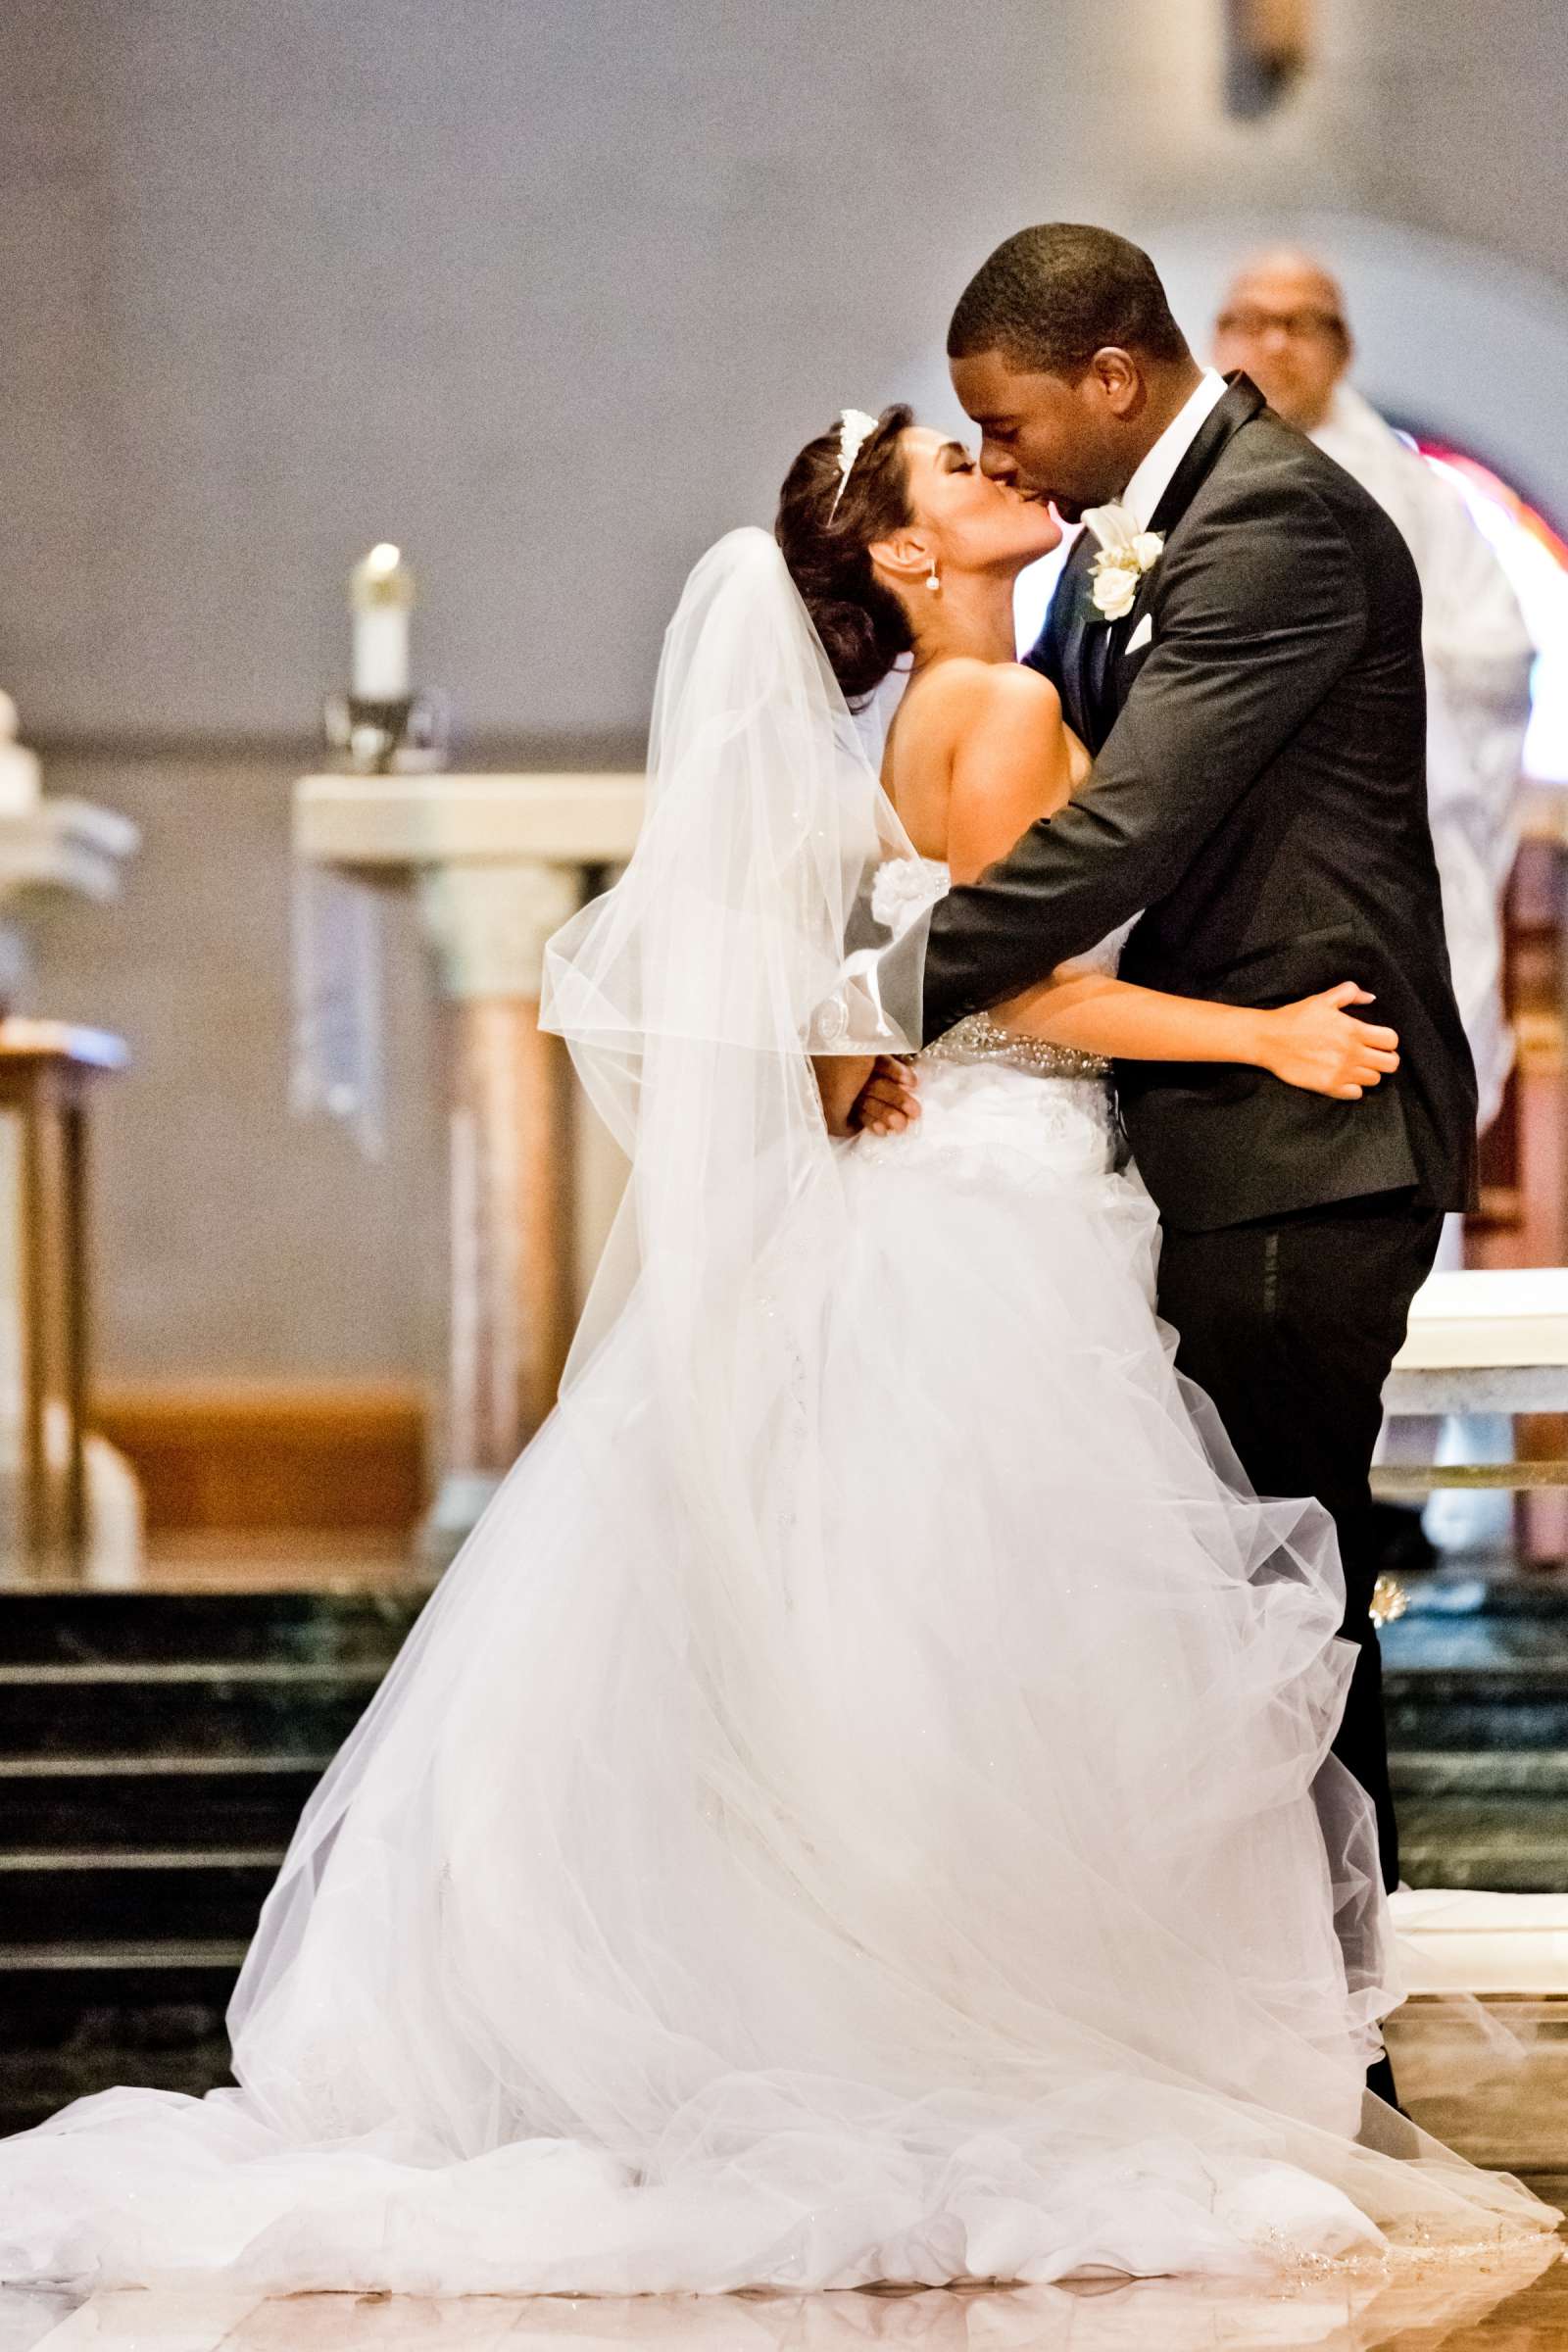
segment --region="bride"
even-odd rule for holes
[[[1248,2271],[1527,2237],[1558,2220],[1524,2189],[1453,2159],[1362,2090],[1394,1989],[1368,1802],[1328,1752],[1350,1665],[1331,1526],[1316,1504],[1251,1495],[1203,1398],[1180,1381],[1152,1304],[1156,1220],[1118,1145],[1103,1055],[1253,1061],[1293,1084],[1348,1095],[1394,1066],[1395,1038],[1350,1016],[1354,988],[1267,1013],[1156,997],[1116,980],[1114,942],[1004,1014],[968,1021],[921,1054],[923,1116],[907,1132],[842,1137],[873,1056],[909,1045],[914,912],[1068,793],[1085,765],[1042,681],[1011,665],[1011,581],[1057,534],[1050,512],[981,478],[964,452],[893,410],[811,442],[786,480],[776,537],[739,530],[697,565],[667,638],[654,713],[648,821],[626,876],[552,943],[548,1013],[633,1158],[632,1181],[554,1416],[513,1473],[308,1809],[264,1917],[230,2014],[238,2087],[200,2100],[123,2089],[86,2100],[0,2150],[0,2276],[167,2284],[220,2275],[257,2288],[624,2293]],[[883,751],[871,698],[905,654],[912,673]]]

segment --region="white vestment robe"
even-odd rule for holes
[[[1362,397],[1343,383],[1314,441],[1369,491],[1398,525],[1415,559],[1424,596],[1423,639],[1429,691],[1428,761],[1430,809],[1456,996],[1477,1066],[1483,1131],[1496,1113],[1513,1057],[1501,994],[1501,901],[1518,848],[1523,745],[1530,712],[1530,676],[1534,651],[1511,584],[1456,489],[1412,451]]]

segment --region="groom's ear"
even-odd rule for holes
[[[1121,347],[1107,346],[1095,353],[1088,370],[1106,406],[1119,419],[1134,416],[1143,404],[1147,390],[1143,371],[1133,355]]]

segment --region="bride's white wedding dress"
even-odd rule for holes
[[[235,2004],[237,2090],[203,2100],[116,2090],[0,2148],[0,2276],[156,2282],[220,2272],[261,2286],[613,2293],[1250,2269],[1530,2233],[1556,2220],[1523,2191],[1422,2143],[1413,2162],[1356,2145],[1364,2070],[1389,1988],[1366,1801],[1326,1754],[1349,1668],[1332,1534],[1316,1505],[1252,1498],[1152,1311],[1156,1218],[1118,1149],[1103,1072],[971,1022],[925,1053],[918,1127],[839,1147],[795,1121],[807,1065],[727,1030],[695,1131],[693,1004],[709,1003],[713,871],[673,919],[681,953],[658,976],[638,935],[640,1269],[586,1346],[562,1408],[523,1457],[306,1817]],[[580,1038],[604,1017],[607,961],[572,995],[614,907],[578,920],[556,974],[557,1016]],[[877,873],[869,913],[894,930],[944,886],[943,870],[903,856]],[[711,1177],[735,1097],[742,1102],[724,1183],[692,1186],[688,1148]],[[819,852],[824,806],[801,785],[797,840]],[[733,735],[721,732],[725,829],[734,824]],[[680,800],[671,787],[650,823],[651,860]],[[777,870],[757,931],[774,956]],[[735,889],[760,863],[750,831]]]

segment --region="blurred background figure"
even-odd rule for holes
[[[1513,1040],[1503,1001],[1503,901],[1519,848],[1524,750],[1535,650],[1510,581],[1458,494],[1348,382],[1354,347],[1341,286],[1311,254],[1287,247],[1256,256],[1233,279],[1215,327],[1215,362],[1223,371],[1246,370],[1281,415],[1360,481],[1398,524],[1415,560],[1423,590],[1429,712],[1428,766],[1431,819],[1456,993],[1477,1067],[1481,1132],[1496,1117],[1513,1058]],[[1431,1557],[1430,1546],[1460,1548],[1507,1541],[1512,1509],[1507,1495],[1448,1493],[1433,1497],[1419,1527],[1413,1511],[1380,1504],[1391,1567],[1417,1566]],[[1497,1417],[1475,1417],[1450,1436],[1458,1456],[1473,1460],[1509,1458],[1510,1431]],[[1388,1458],[1432,1460],[1444,1440],[1440,1425],[1407,1419],[1391,1425],[1384,1439]],[[1455,1267],[1463,1263],[1462,1219],[1450,1218],[1438,1264]]]
[[[1502,1002],[1502,899],[1518,849],[1523,746],[1530,715],[1534,649],[1510,581],[1453,487],[1425,463],[1347,380],[1355,350],[1339,285],[1325,268],[1304,253],[1282,249],[1248,264],[1231,287],[1215,329],[1215,361],[1222,370],[1245,369],[1278,412],[1355,477],[1397,522],[1417,563],[1425,603],[1424,643],[1428,671],[1431,815],[1457,996],[1477,1066],[1483,1131],[1498,1110],[1514,1049]]]

